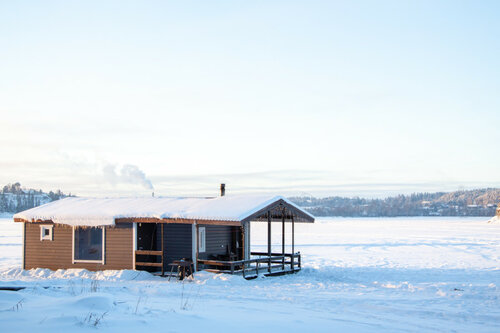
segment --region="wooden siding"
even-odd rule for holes
[[[72,251],[73,227],[59,224],[54,224],[53,235],[53,241],[40,241],[40,224],[25,223],[25,265],[24,269],[39,268],[48,268],[52,270],[74,268],[84,268],[93,271],[111,269],[133,269],[133,233],[132,224],[128,223],[124,223],[113,227],[106,227],[105,234],[105,264],[95,263],[72,263]]]
[[[234,247],[236,241],[238,241],[240,247],[242,246],[241,233],[240,227],[228,226],[202,225],[200,223],[199,227],[206,227],[206,252],[197,254],[199,259],[214,259],[218,256],[224,256],[229,254],[228,248]]]

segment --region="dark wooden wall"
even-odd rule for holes
[[[179,260],[183,258],[190,260],[192,260],[192,224],[164,224],[164,250],[165,256],[164,267],[165,271],[170,271],[168,264],[175,260]],[[160,241],[161,237],[161,225],[158,225],[157,230],[157,249],[161,250],[161,245]]]
[[[105,236],[105,264],[87,263],[72,263],[72,227],[60,224],[54,224],[53,233],[53,241],[40,241],[40,224],[28,223],[24,223],[25,231],[25,269],[38,268],[48,268],[54,270],[72,268],[83,268],[94,271],[98,270],[115,269],[133,269],[133,231],[131,223],[125,223],[117,225],[113,227],[106,227]]]
[[[232,226],[201,225],[199,227],[206,227],[206,252],[198,254],[199,259],[215,259],[219,256],[224,256],[228,254],[228,247],[235,253],[235,242],[238,241],[240,247],[243,245],[241,239],[241,232],[240,227]],[[242,253],[237,253],[240,258]]]

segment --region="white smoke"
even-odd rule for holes
[[[150,180],[146,176],[144,172],[134,165],[127,164],[123,165],[119,173],[116,172],[116,165],[110,164],[106,164],[102,169],[104,177],[107,181],[113,185],[122,184],[134,184],[143,186],[146,189],[153,190],[153,186]]]

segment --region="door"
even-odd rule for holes
[[[142,251],[154,251],[161,250],[161,245],[160,240],[161,236],[158,231],[160,229],[156,223],[137,223],[137,250]],[[145,270],[151,272],[159,271],[158,266],[161,267],[162,257],[155,254],[151,254],[136,254],[136,267],[138,266],[141,270]],[[145,262],[148,265],[140,265]],[[159,264],[152,266],[150,264]]]
[[[157,223],[139,223],[137,227],[137,250],[144,250],[153,251],[157,249],[157,241],[156,237],[157,231]]]

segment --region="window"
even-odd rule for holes
[[[75,227],[74,230],[73,240],[74,240],[73,262],[100,262],[104,264],[104,228],[100,227]]]
[[[199,227],[198,236],[199,234],[199,242],[198,251],[201,253],[206,251],[206,234],[205,227]]]
[[[41,225],[40,228],[40,240],[42,241],[46,240],[51,241],[53,240],[53,225]]]

